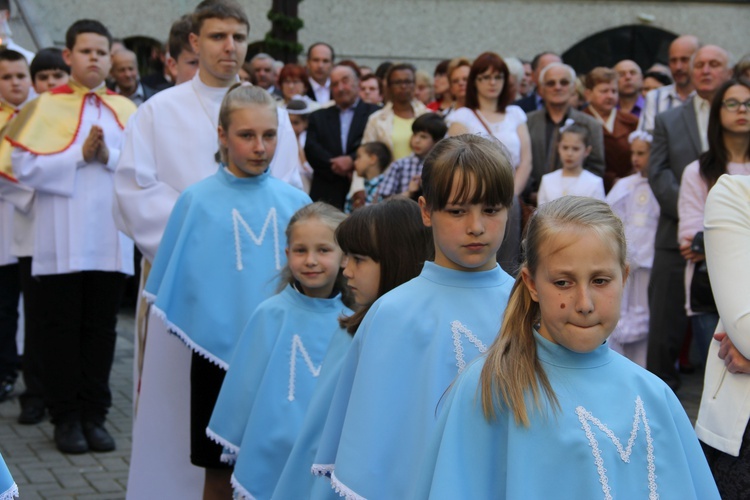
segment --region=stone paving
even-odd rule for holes
[[[23,390],[18,383],[13,397],[0,405],[0,450],[19,488],[21,500],[51,499],[60,500],[108,500],[123,499],[125,495],[131,446],[133,333],[133,311],[123,311],[119,318],[116,354],[111,377],[113,404],[106,426],[117,442],[117,450],[107,453],[90,453],[79,455],[65,455],[58,452],[52,441],[53,428],[48,419],[36,426],[19,425],[16,420],[20,411],[17,395]],[[692,420],[696,418],[703,376],[697,373],[683,377],[683,385],[678,394]]]
[[[116,440],[117,450],[106,453],[89,453],[78,455],[66,455],[58,452],[52,440],[53,427],[48,419],[38,425],[29,426],[16,423],[20,408],[17,396],[23,389],[19,379],[13,397],[0,405],[0,450],[19,488],[20,500],[51,499],[110,500],[123,499],[125,495],[131,447],[132,407],[133,317],[133,311],[124,312],[119,316],[116,354],[110,381],[113,395],[113,406],[108,416],[106,427]]]

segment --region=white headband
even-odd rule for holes
[[[632,144],[636,140],[641,140],[647,143],[651,144],[653,140],[653,136],[647,132],[640,130],[636,130],[629,135],[628,138],[629,143]]]

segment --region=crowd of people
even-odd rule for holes
[[[36,425],[49,414],[61,453],[108,452],[117,446],[106,428],[117,316],[129,275],[138,281],[132,442],[127,498],[491,498],[584,498],[589,497],[742,498],[750,487],[750,407],[741,396],[750,388],[744,289],[727,290],[746,253],[746,213],[750,159],[750,59],[735,63],[727,50],[683,34],[670,43],[668,64],[646,69],[627,59],[579,75],[554,52],[541,52],[529,62],[491,52],[441,61],[431,75],[405,62],[385,62],[375,69],[337,58],[332,45],[312,43],[302,64],[282,64],[263,52],[247,57],[249,20],[234,0],[205,0],[170,28],[164,74],[139,77],[137,57],[96,20],[78,20],[67,30],[64,49],[46,48],[33,55],[8,44],[0,52],[0,298],[0,402],[10,397],[20,370],[24,383],[19,424]],[[695,431],[675,395],[681,370],[694,369],[706,365],[706,385]],[[0,499],[18,493],[0,458]],[[20,296],[25,320],[22,371],[16,341]],[[549,473],[527,481],[529,460]]]

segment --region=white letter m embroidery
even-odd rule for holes
[[[243,271],[241,243],[239,226],[240,223],[257,247],[262,245],[268,228],[273,220],[273,228],[275,265],[277,270],[281,269],[280,251],[279,244],[279,234],[276,210],[275,207],[271,207],[265,220],[259,236],[254,233],[237,209],[232,209],[232,214],[235,242],[236,261],[237,271]]]
[[[638,396],[635,402],[635,413],[631,433],[625,450],[618,437],[602,422],[581,406],[576,407],[576,412],[591,446],[595,464],[598,472],[605,500],[612,500],[611,491],[598,442],[592,430],[590,423],[592,423],[608,437],[615,446],[622,461],[630,464],[630,458],[635,440],[639,430],[639,423],[643,422],[647,451],[647,466],[649,490],[649,499],[654,500],[658,499],[656,480],[653,442],[650,428],[641,398]]]
[[[302,356],[309,371],[313,377],[318,377],[321,369],[321,365],[314,366],[312,361],[299,335],[295,334],[292,339],[291,355],[290,362],[289,386],[288,399],[290,401],[295,401],[295,395],[296,368],[297,360],[297,352],[299,351]]]
[[[457,320],[451,322],[451,328],[454,346],[454,350],[456,354],[456,365],[458,368],[458,373],[462,372],[466,366],[466,364],[461,336],[462,334],[477,348],[480,353],[483,353],[487,351],[487,347],[467,328],[459,321]]]

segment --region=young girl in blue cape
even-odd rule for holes
[[[341,211],[325,203],[317,202],[300,209],[292,218],[286,231],[288,267],[285,273],[287,284],[280,293],[262,302],[248,321],[233,356],[207,429],[208,435],[226,449],[224,460],[236,460],[231,483],[240,498],[270,498],[298,433],[320,373],[321,365],[333,335],[339,329],[338,317],[352,313],[342,302],[343,278],[341,271],[344,255],[334,238],[335,229],[346,217]]]
[[[370,307],[377,298],[418,275],[431,250],[431,241],[429,230],[422,224],[418,203],[407,199],[391,199],[377,204],[364,207],[352,213],[336,230],[336,241],[346,254],[344,273],[354,301],[359,308],[355,314],[340,318],[341,329],[335,332],[323,362],[319,378],[300,432],[273,493],[272,499],[281,500],[311,498],[313,489],[331,499],[339,498],[326,481],[315,480],[311,472],[323,425],[328,414],[343,360],[357,329]]]
[[[167,225],[144,292],[152,304],[152,310],[163,319],[169,331],[175,334],[193,351],[190,372],[190,462],[206,470],[204,498],[231,496],[231,467],[219,461],[222,448],[207,437],[205,431],[232,353],[242,330],[251,314],[262,301],[271,296],[279,283],[278,277],[286,259],[284,252],[286,245],[283,229],[297,210],[311,201],[306,194],[269,175],[268,166],[274,156],[278,123],[275,100],[259,87],[237,86],[227,92],[220,109],[218,130],[222,164],[216,174],[187,188],[178,198]],[[181,419],[186,418],[166,403],[162,418]],[[168,396],[153,394],[149,401],[154,405],[160,404],[160,399],[172,401]],[[161,363],[170,361],[151,357],[146,353],[145,363]],[[134,459],[136,437],[145,445],[139,448],[146,452],[150,444],[134,434]],[[146,462],[150,460],[147,453],[136,457]],[[140,397],[143,405],[147,398],[144,391]],[[151,439],[158,441],[160,436],[151,434]]]
[[[439,141],[425,160],[422,175],[423,196],[419,200],[423,223],[432,229],[435,252],[434,262],[426,262],[419,276],[386,294],[373,304],[360,326],[345,359],[315,460],[316,470],[330,471],[333,488],[347,498],[395,499],[407,498],[435,421],[435,408],[441,396],[454,378],[473,359],[486,350],[497,334],[513,280],[496,263],[496,253],[502,243],[507,215],[513,196],[513,171],[502,146],[496,141],[472,135],[463,135]]]
[[[618,322],[624,283],[628,275],[625,238],[622,224],[605,202],[579,197],[564,197],[542,205],[528,223],[525,247],[526,259],[511,294],[500,334],[485,356],[468,367],[451,390],[426,456],[423,472],[410,498],[583,499],[605,498],[698,499],[719,499],[718,492],[688,417],[672,391],[660,379],[610,349],[606,341]]]
[[[13,500],[19,496],[18,488],[11,475],[1,455],[0,456],[0,500]]]

